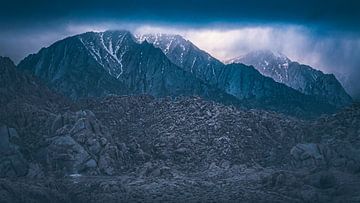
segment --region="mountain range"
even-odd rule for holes
[[[30,55],[19,63],[18,68],[34,75],[39,78],[51,88],[75,100],[91,97],[100,97],[112,94],[125,95],[148,94],[158,97],[199,96],[206,99],[242,107],[266,109],[297,116],[309,117],[332,112],[336,109],[350,104],[351,100],[346,93],[339,96],[337,91],[332,91],[338,87],[329,86],[327,82],[333,78],[316,81],[321,85],[311,89],[312,93],[304,92],[281,83],[263,75],[252,66],[236,63],[226,65],[199,48],[189,41],[177,35],[154,34],[135,36],[127,31],[107,31],[105,32],[90,32],[66,38],[57,42],[46,48],[41,49],[38,53]]]
[[[191,74],[183,70],[170,62],[161,50],[155,48],[150,44],[146,42],[140,44],[136,42],[132,34],[127,31],[108,31],[110,32],[99,33],[91,32],[67,38],[39,51],[39,53],[28,56],[18,65],[19,69],[30,72],[46,82],[49,86],[73,99],[78,99],[90,97],[99,97],[111,94],[125,95],[134,94],[148,94],[159,97],[170,96],[191,95],[195,94],[207,98],[224,98],[224,101],[232,99],[232,96],[224,94],[215,87],[204,83]]]
[[[287,57],[280,53],[275,53],[268,50],[258,50],[227,61],[227,63],[241,63],[254,66],[261,74],[272,78],[276,81],[287,85],[307,95],[312,95],[323,99],[336,106],[345,106],[351,103],[352,99],[346,92],[340,83],[333,74],[326,74],[307,65],[305,65],[292,61]]]

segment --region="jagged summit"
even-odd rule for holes
[[[168,58],[175,64],[189,72],[194,73],[201,79],[203,79],[206,81],[214,79],[213,76],[218,73],[219,69],[217,68],[223,64],[218,60],[196,46],[190,41],[179,35],[169,34],[164,34],[158,33],[156,34],[150,34],[136,35],[139,42],[146,41],[161,49]],[[205,71],[208,71],[210,75],[204,77],[200,74]]]
[[[276,81],[284,84],[308,95],[313,95],[325,100],[334,105],[339,106],[344,106],[349,105],[352,101],[351,97],[346,92],[334,75],[326,74],[307,65],[305,65],[292,61],[285,55],[277,52],[273,52],[269,50],[258,50],[233,59],[226,62],[229,63],[241,63],[254,66],[258,70],[264,75],[272,78]]]
[[[258,63],[262,63],[265,65],[269,65],[269,61],[276,60],[277,60],[279,64],[284,64],[291,62],[291,61],[287,56],[280,52],[274,51],[272,51],[268,49],[263,49],[265,50],[259,50],[253,51],[235,58],[225,61],[226,64],[234,63],[238,63],[245,59],[256,58],[257,61],[258,59]]]

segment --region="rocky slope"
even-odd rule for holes
[[[292,61],[282,54],[276,54],[267,50],[253,51],[245,55],[228,61],[227,63],[242,63],[253,66],[264,75],[272,78],[276,81],[287,85],[307,95],[313,95],[324,99],[330,103],[337,106],[345,106],[350,104],[352,100],[350,96],[346,92],[340,83],[333,74],[325,74],[309,66],[297,63]]]
[[[52,92],[33,78],[19,71],[6,59],[1,68],[1,77],[9,79],[3,83],[2,95],[13,95],[11,99],[1,100],[0,111],[0,142],[1,146],[0,179],[0,201],[5,202],[43,201],[48,202],[117,202],[142,201],[146,202],[163,201],[177,202],[182,201],[207,201],[292,202],[355,202],[359,200],[360,185],[359,170],[359,147],[358,136],[360,132],[360,106],[356,105],[336,114],[322,117],[314,121],[304,121],[271,112],[255,110],[245,110],[202,99],[198,97],[156,98],[148,95],[128,96],[110,96],[99,99],[86,99],[73,103]],[[11,91],[14,85],[29,87],[32,91]],[[17,81],[11,78],[29,78]]]

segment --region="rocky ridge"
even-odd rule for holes
[[[313,95],[323,99],[336,106],[345,106],[351,103],[352,99],[346,92],[340,83],[333,74],[326,74],[309,66],[291,60],[283,54],[274,52],[267,50],[258,50],[227,61],[227,63],[242,63],[254,66],[258,71],[264,75],[272,78],[276,81],[287,85],[307,95]]]

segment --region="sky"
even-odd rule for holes
[[[180,1],[158,0],[89,0],[85,1],[53,0],[34,0],[30,1],[20,0],[1,0],[0,13],[0,55],[9,56],[17,63],[27,55],[38,51],[41,47],[45,47],[58,40],[66,37],[88,31],[103,31],[109,29],[126,29],[138,34],[145,33],[162,33],[179,34],[190,40],[196,45],[221,60],[229,59],[259,49],[268,49],[281,52],[293,60],[310,65],[327,73],[334,73],[353,96],[360,97],[360,85],[356,83],[360,78],[360,11],[360,2],[356,0],[329,0],[325,1],[315,0],[271,0],[236,0],[184,0]]]

